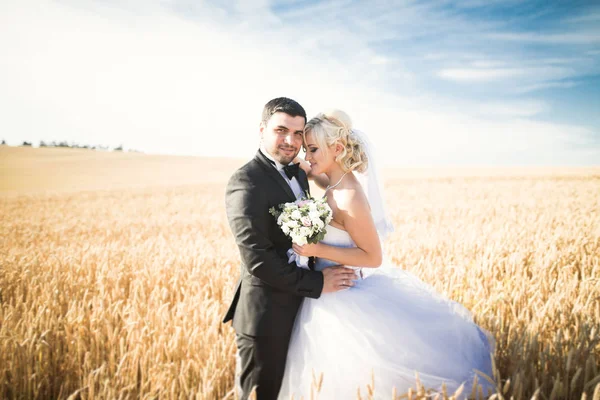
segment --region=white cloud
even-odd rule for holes
[[[572,17],[565,19],[565,22],[569,23],[578,24],[589,22],[600,22],[600,10],[596,9],[596,10],[586,12],[585,14],[580,15]]]
[[[509,81],[511,85],[524,83],[530,85],[534,83],[545,82],[549,80],[557,80],[571,77],[576,75],[576,71],[569,67],[560,67],[548,65],[528,66],[522,65],[517,67],[495,68],[453,68],[443,69],[437,72],[437,76],[449,80],[466,83],[473,82]]]
[[[526,93],[535,91],[540,90],[554,88],[567,89],[576,86],[576,82],[570,81],[563,81],[561,82],[548,82],[542,83],[523,86],[519,88],[514,92],[519,93]]]
[[[472,107],[476,114],[482,116],[508,118],[521,118],[532,117],[548,110],[549,109],[548,105],[542,102],[529,100],[531,101],[513,101],[508,103],[496,102],[487,102],[482,104],[476,105]]]
[[[564,33],[554,34],[524,33],[496,33],[488,35],[490,39],[496,39],[512,41],[541,43],[554,44],[596,44],[600,43],[600,32],[594,31],[589,32]]]
[[[445,69],[438,72],[438,76],[445,79],[463,82],[476,82],[496,80],[518,76],[522,76],[527,74],[527,70],[516,68],[491,68],[487,69],[479,68],[454,68],[450,69]]]
[[[373,65],[384,65],[389,63],[389,59],[383,56],[376,56],[372,58],[370,62]]]
[[[506,62],[501,61],[487,60],[478,60],[471,62],[471,66],[475,68],[498,68],[502,67],[506,65]]]

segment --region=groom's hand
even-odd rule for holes
[[[349,288],[354,286],[354,280],[358,279],[358,278],[354,270],[340,265],[341,266],[337,266],[326,268],[322,271],[324,280],[324,283],[322,293],[330,293]]]

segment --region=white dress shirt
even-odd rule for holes
[[[304,196],[304,192],[300,186],[298,181],[295,176],[290,180],[285,173],[284,169],[284,165],[275,160],[261,145],[260,150],[267,158],[275,163],[274,168],[276,168],[291,188],[293,192],[297,199],[298,199]],[[293,165],[293,162],[288,165]]]

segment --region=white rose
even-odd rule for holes
[[[284,213],[280,214],[277,220],[278,225],[283,225],[285,215],[283,214]]]
[[[316,220],[320,220],[321,219],[320,214],[318,211],[310,211],[309,213],[309,217],[313,222],[313,224]]]
[[[295,220],[300,220],[302,217],[302,215],[300,211],[298,210],[294,210],[291,214],[291,218],[293,218]]]
[[[311,232],[311,229],[307,227],[301,227],[300,230],[300,235],[304,237],[306,237],[310,236]]]
[[[314,220],[313,225],[316,229],[317,230],[321,230],[324,226],[324,222],[320,219],[319,219],[315,221]]]
[[[291,229],[299,227],[299,225],[297,221],[292,221],[294,220],[286,222],[287,226]]]
[[[281,226],[282,232],[283,230],[283,233],[287,235],[290,231],[290,228],[285,224]]]
[[[296,236],[295,240],[294,238],[293,241],[293,242],[301,246],[306,245],[307,243],[307,238],[303,236]]]

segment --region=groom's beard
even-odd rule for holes
[[[292,162],[299,152],[299,148],[296,148],[292,146],[279,146],[277,149],[277,154],[271,155],[278,160],[282,165],[287,165]],[[288,151],[289,151],[291,155],[287,155]]]

